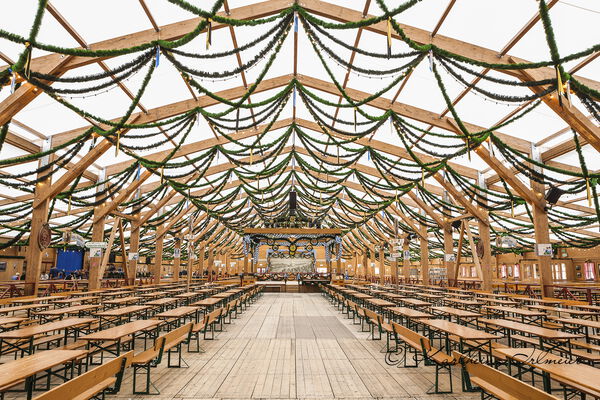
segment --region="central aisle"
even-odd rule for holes
[[[164,368],[165,362],[153,372],[156,386],[162,390],[160,396],[139,396],[134,398],[171,399],[360,399],[385,398],[418,399],[477,399],[479,394],[468,395],[460,392],[460,380],[455,373],[455,395],[431,395],[424,393],[432,386],[433,367],[405,369],[386,365],[381,348],[386,341],[369,341],[367,332],[358,332],[359,328],[337,311],[322,295],[314,293],[293,294],[264,293],[266,294],[213,340],[202,342],[205,354],[183,354],[191,368],[178,370]],[[122,398],[133,398],[125,390],[118,395]]]

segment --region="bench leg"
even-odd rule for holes
[[[133,367],[133,394],[147,394],[145,395],[154,394],[160,394],[157,388],[152,384],[151,379],[151,364],[145,365],[138,365]],[[142,391],[138,391],[136,385],[138,373],[139,369],[145,370],[146,380],[145,389]],[[151,394],[151,386],[156,392]]]

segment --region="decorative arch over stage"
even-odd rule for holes
[[[327,262],[341,260],[342,252],[342,238],[340,229],[297,228],[252,228],[244,230],[243,245],[243,249],[244,255],[249,255],[253,258],[254,262],[258,262],[259,250],[261,246],[269,246],[272,251],[276,253],[286,253],[292,258],[301,253],[312,252],[318,246],[323,246],[325,250],[325,258]]]

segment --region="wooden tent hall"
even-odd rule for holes
[[[600,21],[600,8],[583,0],[506,0],[498,3],[469,0],[363,0],[359,2],[299,0],[146,0],[73,3],[67,0],[34,0],[9,5],[0,18],[0,393],[7,398],[165,397],[174,398],[478,398],[480,394],[502,398],[600,397],[596,365],[600,360],[600,196],[600,42],[591,32]],[[541,356],[568,365],[561,369],[537,362]],[[515,376],[510,363],[531,369]]]

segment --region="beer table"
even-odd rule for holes
[[[406,307],[391,307],[387,309],[392,315],[396,316],[400,316],[400,323],[410,329],[411,329],[411,321],[413,326],[417,323],[413,320],[427,319],[431,319],[434,315]],[[406,323],[404,323],[404,319],[406,319]]]
[[[129,290],[118,290],[116,291],[106,291],[98,294],[104,299],[107,298],[115,298],[129,296],[133,295],[133,291]]]
[[[109,321],[112,317],[114,320],[112,321],[117,321],[116,325],[120,324],[124,319],[128,322],[130,322],[133,315],[144,314],[142,317],[146,316],[148,311],[151,307],[147,305],[135,305],[121,308],[115,308],[99,312],[94,315],[100,317],[100,325],[102,326],[102,321]]]
[[[31,298],[17,298],[11,301],[12,304],[18,304],[22,305],[27,304],[42,303],[46,303],[55,300],[65,299],[68,296],[61,295],[63,296],[46,296]]]
[[[538,338],[540,348],[546,351],[551,351],[558,347],[565,345],[565,343],[570,355],[571,347],[571,340],[583,337],[583,335],[574,334],[566,332],[518,322],[509,320],[499,319],[480,319],[479,321],[487,326],[487,330],[491,330],[495,332],[503,331],[508,340],[509,346],[513,346],[512,341],[512,331],[515,331],[531,335]]]
[[[449,297],[451,298],[445,298],[444,300],[444,304],[453,304],[457,306],[461,306],[465,309],[470,310],[476,312],[478,312],[480,308],[483,304],[483,302],[476,300],[469,300],[461,298],[455,298]]]
[[[460,309],[444,306],[435,306],[430,308],[435,315],[449,316],[447,317],[450,322],[452,317],[455,317],[457,323],[463,325],[462,322],[465,322],[465,326],[468,322],[472,322],[482,316],[482,314],[462,309]]]
[[[597,331],[600,330],[600,321],[598,321],[576,318],[559,318],[555,321],[561,322],[566,328],[566,325],[577,325],[579,330],[583,330],[585,337],[586,342],[589,343],[590,341],[590,334],[589,332],[590,328]]]
[[[176,327],[180,326],[188,317],[193,318],[193,321],[197,323],[199,320],[199,313],[200,307],[196,306],[182,306],[172,309],[171,309],[155,315],[155,319],[156,318],[163,320],[167,320],[167,323]]]
[[[557,314],[560,318],[561,314],[576,315],[582,317],[589,317],[590,319],[598,315],[597,312],[588,310],[587,311],[583,310],[578,310],[566,308],[546,306],[533,305],[529,305],[525,307],[527,307],[530,309],[539,310],[544,312],[553,313]]]
[[[40,317],[41,320],[50,320],[58,318],[62,320],[62,317],[72,315],[76,316],[81,317],[89,315],[94,311],[101,307],[100,305],[94,304],[86,304],[69,307],[66,307],[38,312],[36,315]]]
[[[543,317],[544,317],[546,313],[513,307],[499,306],[485,306],[486,309],[500,313],[502,319],[504,319],[506,315],[516,316],[520,317],[522,323],[534,323],[541,326]]]
[[[49,304],[30,304],[28,305],[18,306],[4,307],[0,308],[0,314],[7,314],[12,313],[13,317],[16,312],[23,311],[27,311],[27,317],[31,317],[31,312],[44,309],[51,307]]]
[[[366,300],[366,302],[373,306],[381,313],[387,318],[389,319],[389,313],[387,308],[396,306],[396,304],[392,302],[383,299],[377,298],[371,298]]]
[[[143,336],[145,344],[147,338],[158,337],[158,327],[162,322],[155,319],[148,319],[146,320],[139,320],[128,322],[124,324],[102,330],[82,336],[79,339],[87,342],[87,349],[95,348],[101,351],[105,351],[118,357],[121,353],[121,350],[124,338],[131,337],[132,342],[131,349],[135,348],[135,339]]]
[[[198,306],[202,307],[202,310],[206,312],[207,311],[209,312],[213,310],[217,304],[218,304],[224,299],[220,298],[211,297],[209,298],[203,299],[198,301],[191,304],[191,306]]]
[[[492,352],[492,341],[502,338],[502,336],[489,333],[485,331],[472,328],[449,321],[438,319],[424,319],[419,322],[425,325],[430,331],[429,336],[432,340],[434,331],[440,333],[445,343],[445,347],[447,354],[451,354],[450,336],[456,336],[459,340],[459,351],[464,354],[467,350],[467,355],[475,351],[482,351],[490,355]]]
[[[177,299],[168,297],[169,298],[163,298],[150,301],[145,303],[145,305],[154,307],[158,307],[160,313],[171,307],[173,307],[177,304]]]
[[[562,303],[562,301],[560,300],[543,299],[524,297],[520,297],[515,299],[522,301],[520,302],[539,304],[552,306],[556,306]]]
[[[99,297],[100,296],[83,296],[81,297],[72,297],[70,298],[53,301],[52,300],[52,304],[56,307],[70,306],[74,303],[84,304],[87,303],[94,303],[98,301]]]
[[[86,351],[82,350],[46,350],[41,352],[29,355],[16,360],[10,361],[0,365],[0,387],[7,389],[20,383],[25,381],[25,389],[27,400],[31,399],[35,385],[35,375],[45,372],[51,376],[63,377],[52,372],[52,368],[60,365],[71,364],[71,379],[74,368],[74,361],[81,357],[85,356]]]
[[[69,330],[73,330],[75,341],[80,332],[85,329],[89,329],[90,325],[98,320],[91,318],[67,318],[62,320],[39,325],[35,325],[7,331],[0,333],[0,355],[5,344],[7,345],[8,349],[14,349],[18,352],[20,351],[22,357],[25,353],[33,355],[34,349],[34,337],[55,331],[64,331],[64,343],[66,344],[69,334]],[[11,341],[16,339],[16,344]]]
[[[479,299],[483,300],[484,301],[488,304],[494,305],[497,306],[518,306],[519,303],[515,301],[500,299],[494,298],[480,297]]]
[[[0,317],[0,329],[3,330],[7,330],[13,328],[13,327],[18,328],[18,327],[23,321],[27,321],[28,319],[29,318],[21,317]]]
[[[400,300],[404,305],[412,306],[412,308],[416,308],[417,309],[422,308],[426,308],[432,305],[430,302],[428,302],[416,299],[410,298],[405,298]]]
[[[566,358],[537,349],[531,348],[498,348],[494,350],[503,355],[509,360],[509,372],[512,364],[526,365],[533,369],[539,369],[542,373],[544,390],[549,393],[551,392],[551,379],[556,379],[560,382],[572,382],[576,384],[594,399],[600,391],[600,369],[584,364],[574,362]]]
[[[133,296],[130,296],[126,297],[122,297],[111,300],[107,300],[103,302],[103,305],[105,309],[107,308],[121,306],[126,305],[130,305],[134,304],[138,302],[143,299],[141,297]]]

